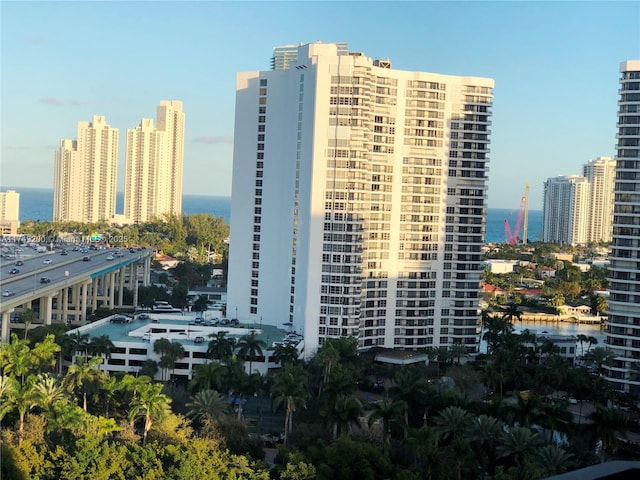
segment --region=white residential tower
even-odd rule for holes
[[[60,148],[56,151],[54,169],[54,192],[53,221],[97,222],[110,219],[115,214],[118,146],[118,129],[110,127],[103,116],[94,116],[92,122],[78,122],[77,140],[61,140]]]
[[[616,162],[609,157],[598,157],[597,159],[591,160],[583,166],[583,176],[586,177],[590,185],[589,229],[587,238],[588,242],[609,242],[611,238],[613,215],[613,195],[615,180],[615,168]]]
[[[574,175],[551,177],[544,184],[542,241],[545,242],[575,245],[588,243],[590,212],[590,185],[588,179],[582,176]]]
[[[153,124],[153,119],[143,119],[138,127],[127,130],[126,167],[124,207],[124,216],[133,223],[141,223],[166,214],[181,215],[184,150],[185,115],[182,109],[182,101],[162,101],[157,110],[157,129]]]
[[[618,107],[616,169],[616,177],[614,193],[614,213],[610,263],[608,270],[609,287],[607,333],[607,347],[613,350],[615,355],[611,363],[605,366],[605,375],[615,389],[631,393],[637,396],[640,392],[640,204],[640,60],[623,61],[620,67],[621,74]]]
[[[470,352],[478,350],[478,297],[484,239],[489,142],[493,79],[393,70],[390,61],[374,60],[357,51],[342,55],[338,45],[318,43],[297,46],[297,54],[286,69],[240,73],[237,77],[228,297],[227,311],[242,321],[279,325],[288,324],[306,337],[306,355],[312,355],[329,337],[356,336],[361,348],[377,346],[411,349],[465,344]]]

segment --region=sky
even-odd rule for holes
[[[231,186],[236,72],[268,70],[273,46],[313,42],[348,42],[350,49],[374,58],[390,58],[395,69],[495,78],[490,161],[488,207],[517,210],[527,182],[530,186],[529,209],[542,210],[543,181],[557,175],[580,174],[584,163],[599,156],[614,156],[620,61],[640,58],[640,1],[566,2],[475,1],[421,2],[308,1],[288,2],[141,1],[137,2],[36,2],[0,1],[1,50],[0,65],[0,185],[18,187],[53,188],[53,161],[60,139],[76,139],[78,121],[90,121],[94,115],[103,115],[112,127],[120,128],[119,189],[123,191],[126,129],[136,127],[142,118],[154,118],[160,100],[181,100],[186,114],[184,194],[230,196]]]

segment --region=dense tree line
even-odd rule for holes
[[[229,236],[229,226],[222,217],[216,217],[210,214],[199,213],[191,215],[184,214],[180,216],[167,214],[160,218],[144,223],[124,226],[110,225],[106,222],[94,223],[66,222],[43,222],[28,220],[21,223],[20,234],[33,236],[39,239],[46,238],[54,240],[63,235],[72,235],[79,239],[88,239],[92,233],[99,232],[111,246],[118,247],[137,246],[150,247],[181,259],[201,263],[207,263],[210,254],[214,254],[220,259],[226,258],[228,246],[226,242]]]
[[[427,350],[431,363],[397,368],[374,363],[358,351],[354,338],[329,340],[310,361],[302,362],[291,344],[277,347],[274,354],[281,368],[264,376],[252,369],[252,363],[264,355],[265,343],[252,334],[235,341],[222,332],[210,337],[207,352],[208,362],[196,367],[186,391],[172,383],[172,367],[181,357],[180,344],[164,341],[157,346],[164,382],[154,383],[146,375],[105,375],[98,367],[111,353],[108,338],[90,340],[83,335],[67,336],[58,328],[44,327],[30,332],[30,339],[14,338],[0,348],[0,418],[2,422],[2,478],[65,479],[165,478],[328,479],[535,479],[614,457],[628,425],[618,411],[604,406],[618,399],[598,372],[611,359],[610,352],[584,339],[587,351],[580,354],[596,369],[572,368],[548,342],[540,342],[530,333],[516,335],[512,325],[519,320],[517,307],[498,315],[484,315],[483,334],[489,346],[488,354],[467,365],[461,364],[467,355],[464,346]],[[265,464],[262,437],[248,435],[248,416],[260,418],[268,411],[278,414],[282,426],[272,433],[282,442],[274,468]],[[596,403],[596,410],[588,416],[570,414],[567,403],[556,397],[558,391]],[[246,399],[257,401],[256,409],[246,410]],[[62,367],[62,358],[73,361],[65,373]]]

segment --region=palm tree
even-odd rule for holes
[[[513,324],[515,320],[522,321],[522,313],[519,308],[517,304],[511,301],[507,306],[502,315],[502,318]]]
[[[394,400],[386,396],[382,400],[370,404],[371,410],[372,410],[368,420],[369,427],[378,420],[381,420],[382,424],[382,441],[385,449],[388,445],[390,440],[391,428],[392,424],[397,422],[404,417],[404,413],[407,407],[406,401],[398,400]]]
[[[24,420],[26,415],[31,409],[37,405],[37,394],[33,387],[33,383],[35,380],[35,376],[31,376],[22,385],[13,379],[12,386],[7,389],[6,396],[6,401],[2,403],[6,406],[1,410],[9,410],[12,406],[18,410],[19,418],[19,429],[18,434],[19,444],[22,444],[24,433]]]
[[[582,334],[578,334],[577,336],[577,340],[580,345],[581,351],[581,358],[584,358],[584,343],[587,343],[588,339],[588,338],[586,335]]]
[[[323,413],[332,431],[333,440],[336,440],[340,434],[348,433],[350,425],[356,426],[360,426],[360,422],[359,418],[362,410],[362,403],[353,395],[349,395],[339,394],[330,405],[323,409]]]
[[[20,384],[24,383],[25,376],[30,371],[33,366],[33,359],[28,344],[28,340],[20,339],[15,334],[11,334],[11,343],[4,343],[0,348],[0,365],[4,375],[12,376],[20,379]]]
[[[498,456],[502,458],[511,457],[517,465],[522,465],[524,460],[536,451],[538,445],[542,442],[537,433],[532,432],[529,428],[516,426],[511,428],[502,435],[502,443],[498,446],[497,451]]]
[[[273,357],[274,361],[282,366],[286,363],[293,363],[297,362],[299,357],[299,353],[296,346],[292,344],[288,343],[283,345],[279,345],[275,347]]]
[[[103,361],[101,357],[95,357],[86,362],[83,357],[77,358],[78,362],[70,366],[64,381],[69,392],[72,392],[77,389],[80,388],[82,392],[83,402],[83,410],[87,413],[87,387],[93,383],[103,379],[106,374],[97,368]]]
[[[36,379],[33,388],[36,393],[37,403],[43,410],[50,410],[55,402],[57,402],[67,397],[67,395],[63,385],[59,382],[58,378],[54,377],[49,374],[39,374]]]
[[[284,433],[285,445],[293,427],[293,415],[298,405],[305,405],[308,395],[308,378],[306,370],[301,365],[286,364],[275,376],[271,391],[274,394],[273,407],[275,411],[282,403],[286,405]]]
[[[604,347],[597,347],[592,350],[587,352],[586,359],[592,362],[596,365],[598,375],[601,375],[603,370],[603,366],[607,364],[609,360],[613,358],[614,354],[612,350],[608,348]]]
[[[318,396],[322,395],[322,390],[324,385],[327,381],[332,369],[340,360],[340,354],[335,347],[333,342],[327,342],[318,351],[313,360],[319,364],[322,370],[322,379],[318,391]]]
[[[545,478],[562,473],[567,470],[572,466],[572,461],[573,455],[567,452],[562,448],[555,444],[550,444],[539,449],[534,456],[536,466],[540,469],[542,474]]]
[[[263,353],[262,349],[266,348],[266,344],[263,340],[259,339],[255,332],[250,334],[243,336],[238,343],[239,348],[238,355],[244,358],[248,357],[249,363],[249,376],[252,372],[252,362],[258,358],[256,357],[262,357]]]
[[[222,386],[222,380],[224,373],[224,368],[220,363],[214,362],[210,362],[208,363],[201,364],[193,366],[193,377],[190,383],[191,388],[196,391],[201,390],[210,390],[215,388],[218,389]]]
[[[595,404],[595,410],[588,416],[592,423],[591,425],[593,438],[602,442],[601,455],[601,462],[604,462],[606,453],[615,451],[617,447],[619,437],[625,435],[627,430],[627,421],[616,409],[607,408],[599,404]]]
[[[36,312],[30,308],[26,308],[22,313],[22,321],[25,326],[24,338],[27,339],[29,328],[33,322],[34,322],[39,318]]]
[[[466,432],[467,438],[471,441],[483,467],[486,470],[491,461],[495,459],[495,448],[504,430],[504,423],[496,418],[482,414],[474,418],[472,417]],[[479,447],[476,450],[475,446]]]
[[[416,369],[407,368],[399,370],[394,377],[394,384],[389,390],[389,394],[392,398],[406,402],[407,406],[405,413],[405,425],[418,427],[423,421],[424,408],[426,404],[426,400],[429,395],[427,385],[424,379]]]
[[[214,390],[206,389],[208,390],[203,390],[194,395],[191,402],[187,403],[186,406],[190,409],[187,414],[188,417],[204,420],[215,420],[220,417],[227,416],[229,404],[225,398],[218,392]]]
[[[101,336],[92,338],[87,347],[87,351],[88,355],[95,356],[100,356],[107,359],[111,358],[111,353],[115,347],[107,335],[101,335]]]
[[[166,378],[165,374],[169,369],[174,370],[176,362],[185,357],[185,351],[183,346],[179,343],[175,341],[171,341],[165,338],[159,338],[154,343],[154,352],[161,355],[159,365],[162,370],[162,381],[164,382]]]
[[[111,402],[116,398],[116,394],[125,386],[114,376],[110,376],[101,384],[100,389],[101,396],[103,397],[105,404],[105,418],[109,418],[109,409]]]
[[[139,418],[144,418],[143,446],[146,446],[149,431],[150,431],[154,422],[164,419],[170,412],[170,407],[171,399],[162,393],[163,385],[159,383],[153,384],[150,383],[140,389],[132,401],[129,416],[130,421],[133,422]]]
[[[226,337],[227,331],[219,331],[218,333],[208,335],[211,339],[208,345],[207,354],[208,358],[222,361],[232,356],[233,352],[233,346],[230,340]]]
[[[467,355],[467,348],[464,344],[460,343],[454,343],[454,344],[450,346],[449,350],[452,357],[456,359],[456,363],[460,366],[461,358]]]
[[[89,339],[90,338],[89,334],[84,333],[82,334],[77,330],[74,335],[71,336],[72,339],[73,351],[74,356],[78,351],[84,354],[86,360],[87,355],[88,351]]]
[[[463,433],[467,430],[471,422],[471,415],[465,410],[459,407],[453,406],[449,406],[440,412],[438,416],[435,418],[436,430],[443,439],[448,440],[455,440],[461,437]]]

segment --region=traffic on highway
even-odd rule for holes
[[[116,269],[149,256],[150,251],[140,248],[123,249],[113,248],[105,248],[101,249],[71,245],[54,251],[43,253],[36,252],[24,254],[14,260],[5,258],[0,261],[0,289],[2,293],[1,301],[6,301],[12,297],[35,292],[41,288],[53,286],[58,283],[78,277]]]

